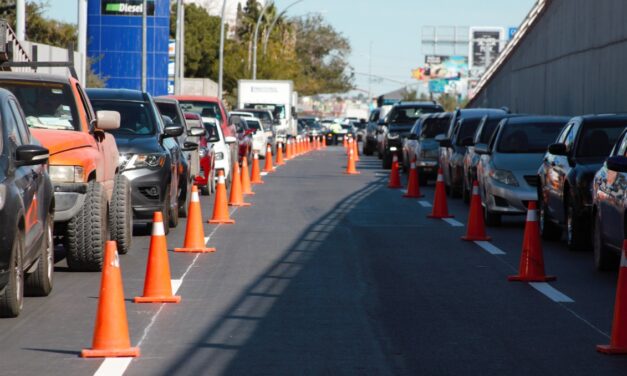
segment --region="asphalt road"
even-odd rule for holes
[[[507,282],[507,276],[516,272],[523,234],[523,218],[507,219],[501,228],[487,230],[501,254],[493,255],[478,245],[459,240],[465,229],[440,220],[426,219],[431,209],[422,205],[432,200],[432,185],[422,189],[426,197],[420,200],[401,198],[402,191],[387,189],[387,176],[376,157],[363,157],[358,166],[361,176],[342,175],[346,157],[338,147],[303,155],[265,178],[266,184],[254,187],[257,195],[245,198],[254,206],[233,210],[234,226],[204,225],[209,244],[218,248],[215,254],[185,255],[170,253],[171,270],[183,302],[176,305],[136,305],[129,300],[142,293],[149,234],[138,227],[131,252],[121,259],[132,344],[141,347],[141,357],[134,359],[103,360],[78,358],[80,350],[91,345],[100,274],[68,272],[62,259],[56,263],[54,292],[48,298],[27,298],[20,318],[0,320],[0,375],[90,375],[94,374],[159,375],[354,375],[524,375],[532,374],[571,375],[619,375],[627,371],[627,357],[610,357],[596,353],[594,345],[609,342],[617,273],[596,273],[590,252],[570,252],[562,243],[543,243],[546,270],[558,279],[548,285],[556,289],[547,296],[528,284]],[[449,209],[460,223],[466,223],[467,207],[459,200],[449,201]],[[185,220],[167,236],[169,249],[182,245]],[[202,198],[203,218],[208,219],[212,209],[210,199]],[[556,290],[566,302],[555,302]]]

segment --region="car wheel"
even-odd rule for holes
[[[131,184],[125,176],[117,174],[115,181],[113,193],[109,209],[109,226],[111,239],[117,242],[118,253],[125,254],[130,250],[132,241],[132,216],[133,218],[131,199]]]
[[[601,220],[598,213],[595,217],[593,232],[593,248],[595,268],[600,271],[605,271],[615,269],[618,265],[620,259],[618,255],[614,253],[604,244],[601,229]]]
[[[187,216],[188,208],[191,195],[192,183],[193,180],[188,180],[185,185],[185,190],[182,190],[182,192],[185,192],[185,197],[183,200],[179,199],[178,208],[178,213],[179,217],[184,218],[188,217]]]
[[[66,260],[70,270],[79,271],[99,271],[102,269],[104,249],[105,242],[109,237],[107,199],[101,184],[95,181],[91,181],[88,185],[84,203],[78,214],[68,222],[65,240]]]
[[[567,244],[570,250],[576,251],[584,249],[588,244],[585,234],[587,233],[585,229],[581,226],[581,221],[576,217],[574,205],[570,203],[570,200],[567,200],[566,205],[566,232]]]
[[[502,219],[500,214],[492,212],[486,207],[484,209],[484,221],[486,225],[492,227],[496,227],[501,225],[501,219]]]
[[[41,247],[37,266],[35,270],[25,276],[25,291],[28,296],[47,296],[51,292],[53,285],[54,259],[53,222],[52,215],[48,214],[46,218],[44,238]]]
[[[171,212],[170,207],[170,191],[169,184],[164,194],[164,199],[163,206],[161,211],[164,225],[164,231],[166,235],[169,234],[170,225],[170,216]]]
[[[540,198],[539,207],[539,222],[540,232],[543,239],[555,241],[560,239],[562,234],[562,230],[549,219],[545,201]],[[539,192],[539,197],[541,197],[540,194]]]
[[[175,203],[174,207],[171,206],[171,200],[170,198],[168,203],[168,207],[170,211],[169,217],[167,222],[170,228],[174,228],[177,227],[179,221],[178,210],[178,203]],[[171,189],[168,189],[168,195],[171,191]]]
[[[463,179],[462,182],[462,194],[463,202],[467,204],[471,203],[470,202],[471,196],[471,192],[468,186],[467,187],[466,179]]]
[[[22,310],[24,297],[24,288],[23,253],[23,248],[24,234],[20,232],[16,232],[16,237],[11,251],[10,264],[8,279],[8,283],[0,295],[0,317],[17,317]]]
[[[382,168],[385,169],[391,169],[392,165],[392,157],[391,153],[385,153],[382,158]]]
[[[216,169],[213,169],[212,172],[211,176],[210,174],[210,179],[208,182],[208,183],[210,186],[210,195],[211,195],[215,194],[216,190],[215,170]]]

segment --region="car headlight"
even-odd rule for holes
[[[123,169],[128,170],[132,169],[147,168],[157,168],[161,167],[165,164],[166,156],[162,154],[132,154]]]
[[[224,158],[224,153],[220,152],[219,152],[215,154],[215,159],[218,160],[223,160]]]
[[[79,166],[60,166],[50,165],[49,168],[49,175],[52,182],[57,183],[69,183],[82,182],[84,179],[84,172],[83,167]]]
[[[506,185],[517,186],[519,185],[515,177],[511,171],[507,170],[505,170],[495,169],[490,172],[490,176],[495,180]]]

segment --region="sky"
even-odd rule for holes
[[[536,0],[358,0],[304,0],[288,9],[287,16],[300,16],[309,13],[321,13],[331,25],[350,40],[352,51],[349,61],[355,72],[355,84],[357,88],[378,95],[401,87],[405,83],[412,83],[411,70],[420,66],[425,61],[421,43],[421,31],[424,26],[496,26],[508,28],[519,25],[532,7]],[[48,17],[74,23],[76,22],[76,12],[68,9],[76,9],[77,0],[36,0],[50,5],[47,11]],[[283,9],[296,0],[275,0],[279,9]],[[369,81],[368,73],[384,78]]]

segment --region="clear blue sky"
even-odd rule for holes
[[[368,73],[369,65],[369,48],[371,41],[373,46],[372,59],[372,74],[403,82],[411,82],[411,69],[418,67],[424,60],[420,44],[422,26],[429,25],[466,26],[518,26],[536,0],[364,0],[357,1],[347,0],[305,0],[289,9],[288,15],[296,16],[312,12],[321,12],[330,23],[350,40],[353,50],[350,61],[357,73]],[[70,22],[76,22],[76,0],[35,0],[49,3],[48,16]],[[372,84],[373,94],[381,93],[398,88],[400,84],[388,80]],[[368,77],[356,74],[356,86],[368,90]],[[281,10],[295,0],[275,0]]]

